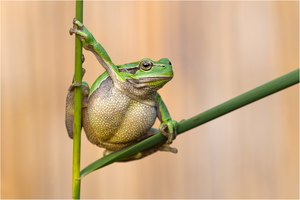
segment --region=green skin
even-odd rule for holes
[[[75,19],[73,22],[74,26],[70,30],[71,34],[76,34],[82,42],[84,48],[92,52],[103,67],[105,68],[106,72],[99,76],[90,89],[85,81],[82,85],[83,97],[82,124],[89,141],[98,146],[107,149],[106,153],[122,149],[154,134],[158,130],[151,128],[157,116],[161,122],[160,129],[161,133],[167,137],[166,143],[143,152],[129,159],[130,160],[139,159],[159,150],[177,153],[176,149],[169,146],[176,137],[176,128],[177,122],[172,120],[166,106],[157,91],[173,78],[173,72],[171,62],[166,58],[156,61],[146,58],[140,61],[122,65],[115,65],[111,60],[104,48],[96,41],[91,33],[86,29],[82,23]],[[72,84],[67,97],[66,116],[66,124],[69,136],[73,139],[73,101],[74,95],[73,88],[78,85]]]

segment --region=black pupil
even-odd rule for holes
[[[144,61],[143,66],[146,68],[150,67],[151,64],[149,62],[145,62]]]
[[[169,65],[172,65],[170,61],[169,60]]]

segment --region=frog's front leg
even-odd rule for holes
[[[157,101],[157,108],[158,118],[160,119],[161,123],[159,130],[160,130],[163,135],[167,137],[167,144],[171,144],[172,142],[176,137],[177,122],[171,118],[167,108],[159,94],[157,94],[156,103]]]
[[[106,51],[102,46],[101,44],[96,41],[94,37],[89,31],[81,22],[74,18],[73,23],[73,28],[70,29],[70,34],[74,34],[74,33],[79,37],[82,42],[84,48],[87,50],[91,51],[96,57],[99,62],[105,69],[114,82],[117,80],[123,82],[126,80],[121,76],[119,71],[116,65],[114,65]]]

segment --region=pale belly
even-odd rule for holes
[[[112,151],[118,150],[127,146],[133,143],[147,133],[154,123],[157,115],[155,107],[143,104],[130,98],[113,86],[110,82],[106,81],[106,84],[95,91],[89,99],[87,108],[83,109],[83,126],[88,139],[94,144]]]

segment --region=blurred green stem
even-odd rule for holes
[[[177,128],[178,133],[182,133],[203,124],[235,110],[261,99],[272,94],[282,90],[298,83],[299,83],[299,68],[293,71],[280,77],[262,85],[240,95],[225,102],[206,111],[187,120],[183,121],[179,123],[178,130]]]
[[[81,86],[75,88],[74,105],[74,114],[73,137],[73,160],[72,183],[72,198],[75,199],[80,199],[80,188],[81,182],[80,175],[80,171],[81,137],[81,107],[82,97]],[[81,85],[82,81],[82,45],[80,39],[77,37],[75,37],[75,68],[74,83],[78,85]],[[82,22],[83,20],[83,1],[81,0],[76,0],[76,19],[77,19]]]
[[[296,84],[299,83],[299,69],[298,69],[271,81],[249,91],[225,102],[206,111],[189,119],[178,122],[177,133],[180,134],[205,123],[235,110],[279,91]],[[85,168],[81,172],[81,178],[92,172],[114,162],[116,162],[134,155],[139,152],[143,151],[161,143],[165,142],[166,138],[161,134],[157,134],[125,149],[112,153],[97,160]]]

